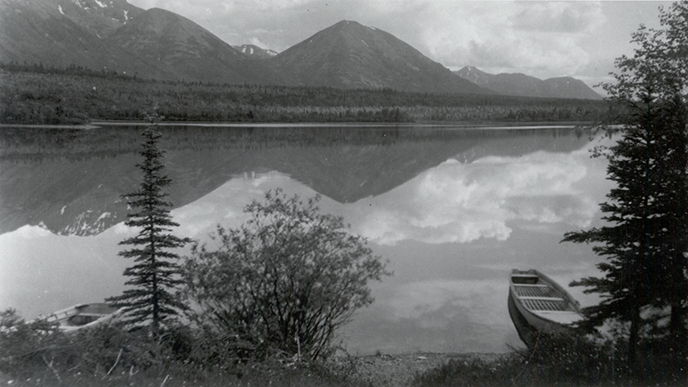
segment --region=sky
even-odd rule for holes
[[[453,70],[470,65],[490,73],[523,73],[543,79],[562,76],[572,76],[592,85],[612,79],[607,75],[614,70],[614,59],[624,54],[632,54],[631,35],[641,25],[658,28],[658,8],[671,6],[671,2],[646,1],[490,1],[438,0],[194,0],[128,0],[132,4],[145,9],[156,7],[177,13],[192,20],[232,45],[251,44],[281,52],[341,20],[351,20],[386,31],[409,44],[430,58]]]

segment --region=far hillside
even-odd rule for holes
[[[588,122],[600,120],[608,113],[609,107],[601,101],[586,100],[530,98],[480,94],[426,93],[396,91],[391,89],[341,89],[326,87],[297,87],[146,80],[113,72],[98,72],[74,66],[62,69],[13,64],[0,66],[0,122],[7,124],[80,124],[95,120],[144,120],[153,112],[167,121],[236,122],[455,122],[474,124],[499,122],[510,123],[545,122]]]
[[[542,80],[535,77],[520,73],[508,73],[492,74],[482,71],[476,67],[468,66],[458,71],[454,72],[458,76],[497,93],[505,95],[523,96],[547,98],[563,98],[600,100],[603,97],[597,93],[583,82],[571,77],[558,77]]]

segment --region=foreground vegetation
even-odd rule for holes
[[[631,37],[636,47],[632,56],[621,56],[616,62],[615,82],[604,84],[610,100],[626,107],[621,119],[620,139],[608,149],[598,149],[598,154],[608,160],[607,179],[615,183],[600,207],[605,222],[602,226],[566,233],[564,241],[591,244],[593,252],[605,260],[596,265],[601,274],[572,282],[570,286],[584,286],[584,292],[601,295],[599,304],[584,308],[585,320],[577,325],[588,333],[605,326],[622,326],[625,332],[625,357],[628,369],[643,374],[644,361],[639,361],[650,348],[643,348],[642,343],[654,338],[664,343],[664,350],[674,362],[685,362],[688,352],[688,220],[688,1],[684,0],[660,11],[660,29],[649,29],[642,26]]]
[[[432,360],[432,355],[396,356],[383,355],[352,357],[342,352],[325,360],[311,362],[277,355],[260,360],[240,356],[239,352],[227,350],[225,343],[202,331],[179,326],[169,328],[156,339],[145,330],[128,332],[116,324],[67,334],[42,321],[24,322],[12,311],[4,311],[0,317],[0,384],[16,386],[244,386],[415,386],[419,387],[452,386],[646,386],[650,385],[683,386],[688,382],[687,364],[672,362],[662,349],[663,343],[643,342],[642,372],[632,377],[626,368],[622,341],[593,341],[580,337],[572,339],[541,337],[534,351],[515,349],[510,353],[495,355],[457,354],[436,355],[438,367],[413,368],[419,363]]]
[[[240,122],[466,122],[470,123],[491,122],[595,121],[603,118],[610,108],[601,101],[550,99],[485,95],[414,93],[389,90],[342,90],[338,89],[252,85],[236,85],[145,80],[120,74],[90,71],[76,68],[68,69],[47,68],[37,65],[0,64],[0,122],[8,124],[80,124],[95,120],[145,120],[147,112],[155,111],[167,121]]]

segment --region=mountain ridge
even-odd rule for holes
[[[521,73],[509,73],[491,74],[483,71],[473,66],[467,66],[453,73],[480,86],[493,90],[498,93],[506,95],[547,98],[595,99],[602,99],[602,97],[583,82],[572,77],[556,77],[543,80],[538,78]]]
[[[103,19],[98,16],[88,19],[92,22],[90,28],[83,20],[89,11],[77,6],[70,0],[58,0],[54,3],[47,0],[1,0],[0,5],[0,60],[4,62],[24,62],[62,67],[77,65],[98,70],[115,70],[129,74],[138,74],[143,77],[154,77],[162,72],[154,65],[141,60],[136,55],[108,44],[93,31],[110,28],[100,23]],[[74,14],[78,8],[82,12],[79,17],[69,16],[67,12]]]
[[[234,48],[194,22],[175,13],[158,8],[151,8],[141,14],[131,22],[124,25],[105,40],[112,45],[131,52],[150,63],[156,63],[159,68],[179,79],[190,78],[197,81],[235,83],[263,83],[269,81],[264,72]]]
[[[340,21],[280,53],[247,44],[233,47],[187,17],[158,8],[144,10],[130,4],[125,0],[0,0],[0,62],[28,63],[59,67],[79,66],[98,71],[114,71],[151,79],[238,84],[256,84],[286,86],[313,86],[343,89],[391,89],[414,92],[477,94],[503,94],[493,83],[489,87],[457,75],[449,69],[425,56],[418,50],[387,32],[349,20]],[[558,78],[541,82],[540,89],[552,91],[546,97],[561,95],[576,88],[584,92],[582,83],[572,78]]]

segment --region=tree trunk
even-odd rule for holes
[[[637,352],[637,347],[639,339],[640,313],[640,309],[636,301],[633,306],[629,336],[628,348],[627,357],[627,367],[628,371],[631,376],[636,376]]]
[[[671,357],[678,360],[684,358],[688,351],[688,333],[685,324],[685,310],[681,304],[681,300],[674,299],[671,306],[670,323],[670,337],[669,348]]]

